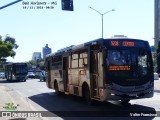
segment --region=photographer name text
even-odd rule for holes
[[[22,4],[23,9],[54,9],[57,4],[57,1],[52,1],[48,2],[44,1],[23,1]]]
[[[130,116],[135,117],[157,117],[157,113],[130,113]]]

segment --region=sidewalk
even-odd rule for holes
[[[2,117],[2,113],[1,111],[5,112],[9,111],[7,112],[14,111],[12,112],[19,111],[35,111],[37,110],[33,107],[32,106],[27,100],[27,97],[26,99],[24,98],[12,89],[9,88],[5,86],[0,86],[0,120],[16,120],[16,118],[22,118],[18,120],[43,120],[43,118],[41,117],[29,118],[13,117],[15,118],[7,117],[3,117],[2,119],[1,115]]]

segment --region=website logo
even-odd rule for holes
[[[13,110],[17,110],[17,108],[19,105],[20,104],[15,105],[14,103],[5,103],[5,106],[3,107],[6,111],[9,110],[7,111]]]

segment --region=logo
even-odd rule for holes
[[[3,107],[4,109],[9,111],[12,110],[17,110],[17,108],[19,105],[20,104],[15,105],[14,103],[5,103],[5,106]]]

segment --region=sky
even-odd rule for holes
[[[116,10],[109,12],[103,16],[103,38],[109,38],[115,35],[124,35],[130,38],[134,38],[147,40],[152,46],[154,43],[154,0],[73,0],[74,7],[74,11],[66,11],[62,10],[61,4],[61,0],[24,0],[13,5],[0,10],[0,34],[4,39],[6,35],[8,35],[16,39],[16,43],[19,45],[19,48],[15,50],[17,55],[13,58],[9,57],[6,59],[10,62],[26,62],[32,59],[33,52],[42,52],[42,47],[45,47],[46,43],[51,49],[52,47],[52,52],[56,52],[59,49],[72,45],[76,45],[90,41],[102,37],[102,22],[101,15],[88,7],[90,6],[98,11],[102,14],[112,9]],[[1,7],[16,0],[0,0],[0,7]],[[31,5],[31,2],[47,2],[47,5]],[[46,6],[52,7],[52,9],[46,9]],[[43,7],[43,9],[38,9],[39,6]],[[51,5],[52,2],[56,3],[58,4]],[[25,3],[29,3],[29,5],[23,4]],[[27,7],[27,9],[24,8]]]

